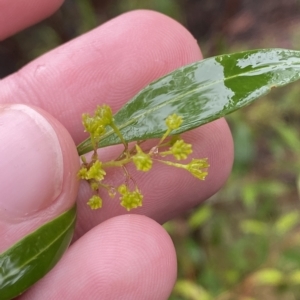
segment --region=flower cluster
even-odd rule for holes
[[[143,196],[137,187],[136,187],[134,191],[130,191],[128,186],[127,186],[124,184],[122,184],[118,189],[119,194],[120,192],[121,198],[120,196],[121,204],[121,205],[129,211],[134,208],[136,208],[143,205],[142,204]]]
[[[102,199],[97,195],[93,195],[89,200],[87,203],[90,207],[93,211],[94,210],[98,209],[102,207]]]
[[[103,180],[106,173],[102,167],[102,162],[101,162],[98,160],[97,160],[91,164],[87,170],[87,167],[83,167],[79,170],[78,175],[81,179],[89,180],[90,179],[94,179],[98,181],[102,181]]]
[[[165,151],[161,153],[161,156],[165,156],[171,154],[178,160],[183,160],[187,159],[188,155],[192,153],[192,145],[184,142],[182,139],[179,139],[174,142],[174,144],[170,147],[169,151]]]
[[[166,118],[165,123],[167,128],[165,133],[161,138],[156,146],[146,151],[141,148],[139,143],[136,143],[134,147],[129,151],[128,144],[120,131],[114,122],[113,115],[110,107],[106,105],[96,107],[95,115],[83,114],[82,120],[85,131],[89,133],[94,150],[91,161],[87,162],[85,157],[82,157],[82,165],[78,173],[79,178],[87,181],[94,193],[87,203],[91,209],[97,209],[102,207],[102,200],[99,195],[101,189],[106,189],[109,196],[114,197],[118,193],[121,206],[128,210],[142,206],[143,196],[132,177],[128,172],[126,168],[126,164],[133,163],[138,171],[147,172],[152,169],[153,163],[156,161],[171,166],[184,169],[200,180],[204,180],[208,174],[207,170],[209,166],[207,158],[199,159],[193,158],[189,163],[184,164],[170,160],[166,160],[166,156],[174,156],[173,160],[178,161],[186,160],[193,151],[192,145],[185,142],[179,135],[173,136],[168,141],[167,139],[173,131],[179,128],[183,122],[182,117],[175,114],[170,115]],[[107,125],[111,127],[120,139],[124,146],[124,151],[117,159],[106,162],[100,161],[97,152],[98,145],[102,135],[105,133]],[[112,167],[121,167],[125,173],[125,177],[124,184],[121,184],[118,188],[105,184],[106,169]],[[134,188],[129,187],[130,182],[134,184]]]
[[[113,122],[113,116],[111,108],[107,105],[98,106],[100,105],[98,105],[95,112],[93,116],[92,116],[87,113],[82,115],[82,123],[84,127],[85,131],[89,133],[94,147],[94,149],[97,145],[101,136],[105,133],[106,127],[107,126],[112,124]]]
[[[138,170],[146,172],[150,170],[152,167],[153,162],[150,155],[143,152],[141,148],[137,145],[136,144],[136,149],[137,153],[132,157],[132,159],[137,169]]]
[[[166,120],[166,124],[169,130],[173,130],[178,129],[181,125],[183,121],[181,116],[175,115],[177,114],[173,114],[169,116],[168,116]]]
[[[195,177],[201,180],[205,180],[205,179],[208,174],[207,170],[209,166],[207,158],[203,159],[192,159],[192,160],[186,167],[187,170]]]

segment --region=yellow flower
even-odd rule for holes
[[[95,195],[91,197],[87,203],[90,207],[93,211],[94,210],[98,209],[102,207],[102,199],[97,195]]]
[[[122,185],[118,187],[118,192],[122,195],[126,194],[128,191],[128,187],[124,184],[122,184]]]
[[[169,116],[168,116],[166,120],[166,124],[169,130],[173,130],[177,129],[181,126],[182,122],[183,121],[181,116],[176,115],[178,114],[173,114]]]
[[[86,132],[90,133],[91,137],[92,138],[97,140],[98,139],[105,133],[105,127],[113,122],[113,117],[111,108],[107,105],[103,105],[101,106],[97,106],[94,116],[92,116],[88,114],[87,113],[82,115],[82,122]]]
[[[93,182],[90,182],[90,185],[91,189],[95,191],[99,189],[99,182],[95,181],[91,181]]]
[[[206,169],[210,166],[208,163],[207,158],[203,158],[205,159],[192,159],[192,161],[186,166],[188,171],[195,177],[201,180],[204,180],[208,174],[207,170]]]
[[[87,175],[88,177],[87,173],[88,171],[86,167],[81,167],[77,174],[77,176],[81,179],[87,179]]]
[[[134,208],[136,208],[143,205],[142,204],[143,196],[137,188],[133,191],[130,191],[128,187],[124,184],[122,184],[118,189],[118,191],[121,195],[120,199],[121,201],[121,205],[129,211]]]
[[[135,165],[137,169],[138,170],[146,172],[150,170],[152,167],[152,160],[149,154],[144,153],[141,148],[137,145],[136,144],[136,148],[137,152],[132,158]]]
[[[193,153],[192,152],[192,145],[187,143],[186,143],[181,139],[182,140],[177,140],[174,144],[170,149],[171,152],[177,160],[182,160],[187,158],[189,154]]]
[[[113,121],[113,116],[111,108],[107,105],[103,104],[105,105],[101,105],[103,106],[98,105],[96,110],[95,113],[95,117],[96,117],[100,118],[103,126],[106,126],[112,123]]]
[[[207,163],[207,158],[203,158],[205,159],[192,159],[192,161],[188,164],[182,164],[169,161],[159,160],[158,161],[167,165],[176,167],[184,169],[190,172],[192,175],[201,180],[204,180],[205,178],[208,174],[207,169],[209,166],[208,161]]]
[[[105,127],[101,118],[96,116],[94,117],[93,117],[88,114],[83,114],[82,117],[82,122],[86,132],[90,133],[91,137],[97,139],[102,135],[105,133]]]
[[[87,176],[86,179],[94,179],[98,181],[100,181],[104,179],[104,175],[106,175],[106,173],[103,169],[102,167],[102,163],[101,162],[97,160],[97,161],[93,163],[93,164],[87,172]]]

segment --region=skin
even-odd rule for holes
[[[55,194],[46,184],[49,180],[36,166],[26,165],[29,174],[40,173],[34,180],[42,180],[34,185],[36,195],[44,195],[45,188],[50,196],[41,203],[29,203],[24,192],[24,210],[28,209],[29,215],[21,216],[0,207],[0,234],[9,238],[0,240],[0,251],[5,250],[20,238],[71,206],[77,201],[78,209],[78,219],[74,240],[70,248],[53,270],[18,299],[141,299],[168,299],[176,279],[176,254],[171,239],[160,224],[177,216],[204,201],[218,191],[225,182],[230,173],[233,159],[233,142],[226,120],[221,119],[185,134],[185,140],[192,143],[195,157],[208,157],[211,165],[207,179],[201,182],[187,173],[162,165],[155,165],[152,171],[143,176],[133,169],[128,168],[145,196],[144,206],[128,213],[118,203],[117,199],[112,200],[102,195],[105,205],[100,211],[92,211],[85,205],[91,191],[84,182],[79,185],[76,175],[79,165],[75,146],[86,137],[81,124],[81,113],[93,111],[98,103],[109,104],[115,112],[148,83],[179,67],[201,59],[202,55],[196,41],[186,29],[173,20],[156,12],[146,11],[132,11],[116,18],[101,26],[38,58],[17,72],[0,81],[0,105],[8,108],[17,103],[28,105],[48,122],[57,135],[63,160],[61,164],[62,172],[58,178],[59,192]],[[62,1],[48,1],[46,6],[42,0],[22,1],[17,5],[8,0],[0,0],[0,20],[6,24],[0,27],[0,40],[48,16],[58,8]],[[18,173],[8,175],[0,168],[1,190],[9,184],[9,177],[15,177]],[[99,153],[103,159],[110,157],[112,153],[118,154],[120,149],[102,149]],[[122,177],[121,171],[108,173],[108,180],[121,181]],[[16,157],[26,163],[31,154],[21,155],[16,152]],[[30,129],[22,134],[23,141],[31,139]],[[41,160],[48,160],[47,147],[44,147],[45,156],[41,155]],[[7,134],[7,144],[16,137]],[[38,205],[38,210],[32,211],[32,205]],[[47,162],[50,168],[53,161]],[[28,9],[31,4],[34,10]]]

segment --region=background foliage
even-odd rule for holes
[[[178,253],[179,277],[170,300],[208,300],[212,299],[223,300],[277,299],[290,300],[300,298],[300,216],[299,205],[300,175],[299,171],[300,161],[300,107],[299,103],[300,91],[299,82],[284,88],[276,90],[263,99],[247,108],[234,113],[227,118],[233,133],[235,144],[235,162],[232,174],[226,186],[208,201],[188,214],[164,224],[173,239]],[[156,10],[175,18],[190,30],[198,40],[205,57],[231,52],[256,48],[279,47],[300,49],[300,17],[300,3],[296,0],[275,1],[217,0],[67,0],[58,13],[43,22],[19,34],[0,43],[0,77],[7,75],[46,51],[65,42],[123,12],[138,8],[147,8]]]

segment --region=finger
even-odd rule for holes
[[[78,158],[73,141],[67,131],[52,116],[38,108],[34,108],[23,105],[0,105],[0,137],[1,141],[0,152],[1,159],[0,184],[1,195],[0,200],[0,236],[5,238],[0,239],[0,254],[19,240],[72,207],[74,203],[78,189],[78,182],[76,175],[78,168]]]
[[[83,132],[81,122],[81,115],[85,112],[92,112],[97,104],[104,103],[111,105],[115,112],[146,85],[155,79],[179,67],[200,59],[201,55],[197,42],[186,29],[172,19],[152,11],[134,11],[115,18],[98,28],[44,55],[31,63],[17,73],[4,79],[0,85],[0,100],[6,102],[19,102],[32,104],[41,107],[57,118],[67,129],[77,144],[87,136]]]
[[[112,300],[125,299],[146,299],[166,300],[170,294],[176,278],[176,257],[172,241],[163,228],[152,220],[143,216],[130,215],[113,218],[103,223],[92,230],[71,246],[57,266],[20,299],[22,300],[47,299],[87,299],[91,300],[102,299]]]
[[[62,4],[63,0],[53,0],[49,1],[35,0],[29,0],[25,1],[21,0],[0,0],[0,41],[17,32],[38,22],[51,15]]]

